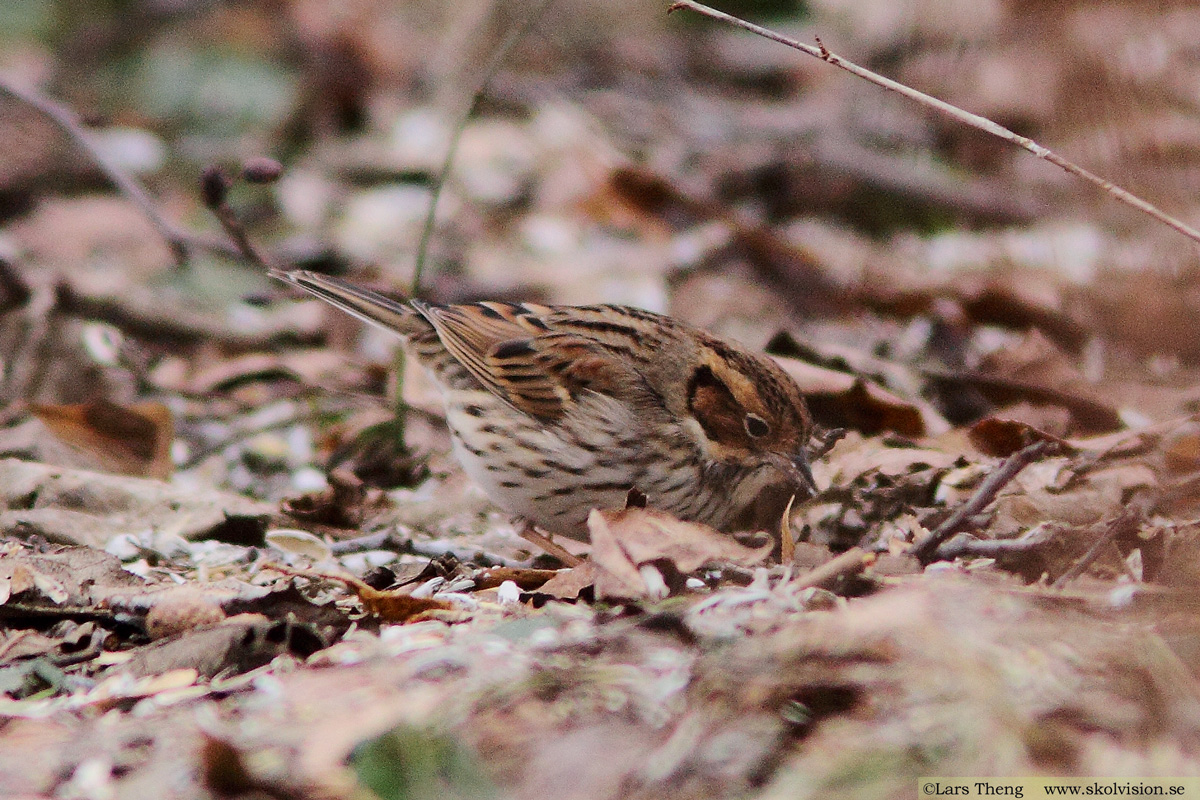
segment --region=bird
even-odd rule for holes
[[[794,496],[805,498],[817,492],[805,450],[814,425],[799,386],[775,361],[668,316],[622,305],[563,306],[490,301],[442,306],[415,299],[399,301],[332,276],[309,271],[273,269],[270,274],[368,323],[400,336],[440,389],[454,453],[467,474],[495,504],[541,532],[587,542],[590,511],[623,508],[631,495],[660,511],[728,533],[762,530],[777,531]]]

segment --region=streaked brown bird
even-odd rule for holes
[[[619,305],[555,306],[493,302],[458,305],[399,302],[335,278],[311,272],[275,270],[272,274],[361,319],[401,336],[440,386],[456,455],[466,471],[497,505],[549,533],[585,540],[590,509],[622,508],[632,489],[644,495],[649,506],[728,532],[760,529],[777,530],[790,498],[814,491],[804,449],[813,425],[796,382],[772,361],[666,316]]]

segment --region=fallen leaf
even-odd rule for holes
[[[242,536],[247,544],[260,543],[265,521],[274,510],[272,505],[229,493],[176,486],[160,481],[32,463],[15,459],[0,459],[0,534],[19,530],[23,539],[36,533],[57,544],[86,545],[101,549],[115,535],[149,529],[172,532],[186,539],[227,539],[235,534]]]
[[[1194,471],[1200,468],[1200,425],[1195,422],[1187,422],[1164,438],[1162,446],[1165,462],[1169,469],[1177,473],[1186,473]]]
[[[306,557],[316,562],[326,561],[331,558],[331,548],[322,539],[307,531],[290,529],[276,529],[267,532],[264,537],[267,544],[287,554]]]
[[[557,570],[534,569],[507,567],[492,567],[481,571],[473,577],[477,589],[483,589],[496,588],[506,581],[512,581],[521,589],[525,591],[531,591],[540,589],[547,583],[562,575],[563,571]]]
[[[5,603],[18,596],[26,607],[45,606],[52,612],[56,606],[65,605],[73,609],[86,608],[101,604],[109,605],[116,594],[142,592],[148,585],[144,580],[123,569],[120,560],[110,554],[89,548],[62,547],[43,554],[22,549],[7,553],[0,561],[0,596],[5,596]]]
[[[306,522],[342,528],[356,528],[361,525],[367,508],[371,501],[371,494],[364,482],[351,469],[341,466],[328,471],[329,486],[321,490],[309,492],[294,498],[285,498],[281,503],[281,510],[293,518]]]
[[[635,598],[651,596],[652,592],[640,570],[641,565],[665,559],[682,573],[689,573],[707,564],[721,561],[747,567],[761,563],[772,551],[773,543],[758,549],[746,548],[729,536],[702,524],[682,521],[666,513],[653,509],[630,508],[617,511],[593,510],[587,520],[592,546],[591,561],[596,569],[596,597],[614,597]]]
[[[155,598],[144,620],[144,627],[151,639],[163,639],[178,635],[187,631],[220,623],[226,619],[226,615],[217,602],[200,591],[184,585],[177,590],[164,592]]]
[[[141,477],[164,479],[170,476],[172,467],[170,448],[175,433],[170,411],[163,404],[153,402],[124,406],[106,400],[88,403],[64,405],[43,405],[31,404],[30,409],[54,436],[66,443],[84,450],[99,458],[107,471]]]
[[[595,584],[597,571],[595,564],[589,560],[570,569],[558,571],[557,575],[545,583],[538,589],[538,593],[565,600],[572,600],[578,598],[584,589]]]
[[[353,576],[312,570],[293,569],[280,564],[263,564],[263,569],[270,569],[294,576],[334,580],[342,583],[359,598],[367,612],[383,621],[400,624],[412,621],[426,612],[447,611],[453,610],[454,606],[447,601],[430,598],[414,597],[410,594],[397,590],[380,591]]]
[[[362,742],[349,758],[350,766],[361,782],[382,800],[483,800],[504,796],[489,778],[477,755],[454,738],[441,733],[402,726],[375,738]]]
[[[243,614],[212,626],[195,629],[172,638],[163,639],[133,650],[130,660],[115,668],[115,672],[140,677],[157,675],[178,670],[193,670],[203,677],[211,677],[223,672],[242,673],[266,664],[281,654],[288,653],[302,659],[328,645],[309,625],[287,621],[273,621],[256,614]]]
[[[1076,450],[1065,440],[1020,421],[990,417],[972,425],[969,434],[970,441],[982,452],[990,456],[1004,458],[1038,441],[1052,442],[1058,453],[1073,454]]]
[[[810,364],[794,358],[773,355],[774,359],[799,385],[815,417],[825,426],[850,428],[869,435],[890,431],[905,436],[916,437],[943,433],[950,425],[927,404],[908,401],[870,380],[844,372]]]

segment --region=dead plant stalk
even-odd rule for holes
[[[106,154],[80,122],[74,111],[33,90],[24,88],[0,78],[0,94],[5,94],[34,109],[52,122],[91,159],[96,166],[122,195],[138,208],[167,244],[178,267],[185,267],[192,249],[201,249],[236,258],[240,253],[223,243],[193,233],[178,226],[163,215],[142,185]]]
[[[691,0],[680,0],[669,7],[668,14],[684,8],[710,18],[742,29],[800,51],[840,68],[883,88],[890,90],[963,123],[1020,147],[1037,156],[1098,187],[1117,200],[1145,213],[1194,241],[1200,244],[1200,231],[1169,215],[1147,201],[1060,156],[1047,148],[984,117],[968,112],[953,105],[873,72],[833,53],[818,38],[816,46],[805,44],[778,33]]]

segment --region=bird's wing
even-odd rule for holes
[[[484,387],[519,410],[549,424],[563,418],[580,392],[588,390],[618,396],[624,385],[636,381],[636,374],[619,349],[561,324],[564,310],[530,304],[515,305],[496,303],[447,306],[433,306],[414,301],[414,307],[430,322],[446,350]]]

